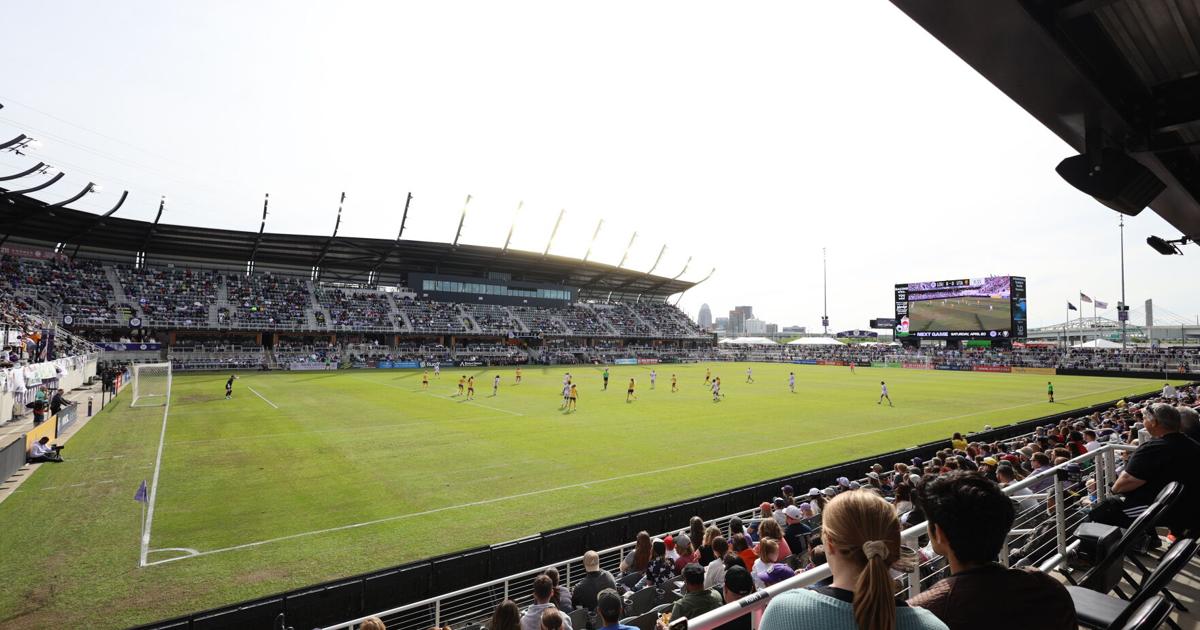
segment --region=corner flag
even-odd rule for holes
[[[147,489],[147,485],[144,479],[135,493],[134,500],[143,504],[148,503]]]

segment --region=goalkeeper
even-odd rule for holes
[[[239,378],[237,375],[231,375],[226,382],[225,387],[225,399],[228,400],[232,398],[233,381]]]

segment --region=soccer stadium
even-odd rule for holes
[[[392,208],[363,210],[343,191],[334,214],[292,209],[334,162],[306,145],[321,133],[265,147],[222,136],[204,151],[235,148],[288,166],[223,175],[278,177],[306,193],[255,193],[253,209],[230,210],[230,180],[198,181],[178,166],[192,148],[165,142],[147,150],[115,130],[128,115],[167,138],[213,130],[176,112],[98,108],[95,118],[19,84],[0,88],[0,602],[0,628],[532,630],[718,630],[1200,627],[1200,317],[1178,316],[1162,304],[1191,309],[1195,296],[1179,258],[1200,233],[1200,56],[1200,7],[1172,1],[936,3],[895,0],[850,17],[844,8],[788,8],[860,20],[862,29],[904,30],[899,45],[942,58],[954,79],[1013,110],[1014,127],[1070,145],[1047,196],[1112,219],[1118,250],[1091,246],[1089,219],[1019,230],[1121,270],[1116,306],[1069,287],[1117,279],[1055,253],[974,243],[909,259],[858,245],[851,214],[832,218],[834,230],[753,229],[698,220],[671,247],[694,246],[667,270],[665,244],[636,260],[637,238],[655,238],[651,219],[605,256],[598,237],[625,216],[649,216],[646,208],[590,213],[580,230],[559,210],[543,246],[520,240],[522,201],[507,230],[471,228],[477,200],[431,210],[421,189],[397,190],[394,172],[377,177]],[[224,85],[200,69],[239,76],[238,64],[289,64],[272,55],[342,21],[358,25],[345,46],[383,46],[360,32],[387,33],[387,21],[330,8],[325,22],[249,2],[243,24],[223,7],[191,7],[191,19],[149,8],[87,7],[69,28],[120,16],[167,32],[230,35],[280,18],[298,39],[243,40],[175,77],[128,65],[119,44],[92,62],[159,77],[163,92]],[[523,177],[527,165],[439,155],[414,132],[413,149],[480,181],[493,176],[603,200],[600,181],[637,179],[615,167],[589,184]],[[739,305],[717,321],[700,301],[750,303],[820,314],[820,326],[778,328]],[[253,88],[227,106],[248,127],[274,124],[260,104]],[[439,38],[459,27],[407,7],[388,8]],[[1182,234],[1125,246],[1126,228]],[[862,236],[919,249],[917,231]],[[824,245],[857,258],[830,277]],[[871,142],[899,143],[906,130],[876,126]],[[167,180],[182,190],[146,201],[146,189]],[[21,9],[33,37],[46,9]],[[553,134],[586,124],[581,117],[553,123]],[[576,38],[606,28],[579,18]],[[958,224],[927,243],[954,243]],[[699,21],[735,19],[696,8]],[[830,329],[831,312],[848,328]]]

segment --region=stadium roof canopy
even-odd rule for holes
[[[1151,202],[1152,209],[1188,237],[1200,235],[1200,3],[1171,0],[991,0],[971,2],[930,2],[926,0],[891,0],[895,5],[1078,152],[1085,153],[1085,119],[1108,146],[1123,150],[1153,172],[1168,187]]]
[[[837,345],[841,346],[846,344],[831,337],[801,337],[792,341],[788,342],[788,345]]]
[[[512,280],[563,285],[580,289],[581,298],[660,298],[687,290],[696,283],[618,267],[559,256],[481,246],[420,241],[251,232],[164,224],[94,214],[49,204],[22,194],[5,195],[7,190],[0,187],[0,244],[29,244],[52,248],[62,243],[62,253],[73,257],[76,253],[122,259],[133,263],[136,252],[145,252],[147,264],[171,263],[243,269],[253,257],[256,270],[309,275],[315,265],[320,267],[322,280],[364,283],[373,269],[377,284],[397,284],[409,273],[430,273],[483,279],[490,273],[508,274]]]
[[[1116,348],[1118,349],[1122,347],[1122,344],[1104,339],[1095,339],[1090,341],[1073,344],[1073,347],[1082,348],[1112,349]]]

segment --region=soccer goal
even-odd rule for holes
[[[132,396],[131,407],[143,407],[162,406],[167,404],[171,393],[172,371],[170,363],[155,363],[151,364],[133,364],[132,389]]]

